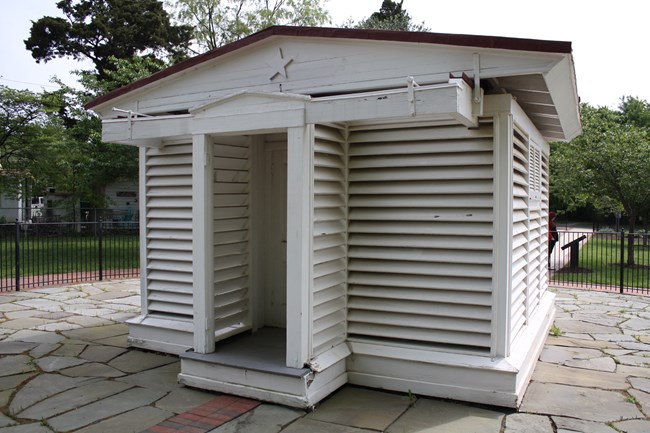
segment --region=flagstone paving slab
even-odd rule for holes
[[[629,420],[625,421],[619,422],[612,424],[623,433],[646,433],[650,432],[650,421],[646,420]]]
[[[57,343],[43,343],[38,345],[28,353],[32,358],[40,358],[53,352],[57,350],[63,344]]]
[[[117,379],[119,381],[148,388],[164,390],[168,391],[184,387],[178,381],[178,375],[180,372],[180,361],[174,357],[165,357],[172,362],[171,363],[141,372],[128,375]]]
[[[155,425],[175,415],[166,411],[149,406],[145,406],[110,418],[76,431],[75,433],[139,433],[151,426]]]
[[[305,414],[305,411],[279,406],[266,404],[262,404],[253,410],[209,432],[211,433],[277,433],[281,431],[283,427],[288,425]],[[303,430],[306,432],[312,430]]]
[[[5,427],[17,424],[17,422],[11,418],[10,418],[5,415],[1,413],[0,414],[0,427]]]
[[[20,412],[16,412],[21,418],[32,419],[46,419],[72,410],[77,411],[89,404],[96,402],[100,402],[115,395],[120,395],[130,388],[130,385],[109,381],[102,381],[100,382],[92,382],[85,385],[70,389],[52,396],[43,400]]]
[[[164,391],[160,391],[148,389],[137,388],[131,389],[58,416],[49,419],[49,423],[55,430],[66,431],[77,429],[107,418],[132,410],[139,407],[147,406],[166,395]]]
[[[77,339],[85,341],[94,341],[115,336],[128,334],[128,327],[124,324],[112,324],[112,325],[89,327],[85,327],[81,329],[61,332],[65,337]]]
[[[550,346],[544,348],[540,356],[540,361],[552,363],[560,364],[572,359],[588,359],[602,357],[603,353],[599,350],[586,348],[572,347]]]
[[[557,428],[557,433],[616,433],[616,430],[604,423],[599,423],[590,421],[586,421],[573,418],[558,417],[554,416],[552,418]]]
[[[178,362],[178,358],[173,356],[156,354],[137,350],[131,350],[116,358],[109,362],[108,365],[121,371],[129,373],[134,373],[143,371],[171,363]]]
[[[650,393],[650,379],[646,378],[633,377],[629,377],[628,380],[632,386],[634,388],[638,390]]]
[[[0,355],[15,354],[19,354],[31,350],[38,345],[35,343],[21,342],[15,341],[12,341],[4,343],[0,346]]]
[[[9,320],[2,323],[3,328],[17,330],[34,329],[38,326],[53,322],[50,320],[28,317],[13,320]]]
[[[650,367],[650,357],[646,357],[633,355],[624,355],[616,357],[616,359],[619,364],[632,366],[643,367]]]
[[[12,334],[6,337],[4,341],[21,341],[25,342],[46,343],[57,343],[65,339],[65,337],[56,333],[37,330],[19,330]]]
[[[560,328],[564,332],[568,333],[587,334],[598,334],[621,333],[619,329],[614,326],[599,325],[591,323],[576,320],[572,318],[570,319],[557,319],[555,322],[556,326]]]
[[[84,359],[91,361],[100,362],[107,362],[126,352],[127,349],[111,346],[96,345],[98,346],[88,346],[81,352],[79,356]]]
[[[80,353],[81,353],[89,346],[85,343],[79,343],[63,342],[65,343],[51,354],[57,356],[78,357]]]
[[[124,335],[120,335],[118,336],[101,339],[96,341],[96,343],[100,344],[113,346],[123,348],[127,348],[128,346],[127,336],[126,334]]]
[[[408,409],[409,401],[396,394],[391,394],[359,388],[348,387],[341,390],[317,407],[315,411],[307,415],[309,419],[368,429],[384,430]]]
[[[591,388],[597,388],[617,390],[623,390],[628,388],[627,375],[620,373],[614,373],[594,371],[569,367],[541,362],[538,362],[532,377],[532,381],[543,383],[553,383]]]
[[[51,372],[56,371],[70,367],[76,366],[88,362],[85,360],[74,357],[48,356],[37,360],[36,362],[40,369],[46,372]]]
[[[10,376],[0,377],[0,390],[10,390],[17,387],[17,386],[26,381],[38,373],[37,371],[27,373],[12,375]]]
[[[588,359],[584,359],[568,360],[564,362],[564,365],[568,367],[573,367],[577,368],[608,372],[615,372],[617,365],[615,361],[611,357],[605,356],[607,357],[603,357]]]
[[[114,321],[107,319],[99,317],[79,316],[74,316],[74,315],[66,319],[67,322],[79,325],[84,328],[104,326],[114,324]]]
[[[101,363],[90,362],[65,369],[59,371],[60,374],[72,377],[87,377],[110,378],[115,378],[123,376],[127,374],[110,366]]]
[[[64,322],[56,322],[54,323],[50,323],[43,325],[39,325],[34,328],[36,329],[46,331],[54,332],[63,331],[69,331],[67,330],[77,329],[81,327],[80,325]]]
[[[505,433],[554,433],[553,427],[549,418],[545,416],[516,413],[507,416],[505,422]]]
[[[417,433],[429,431],[439,433],[499,433],[504,415],[502,412],[493,411],[470,406],[442,401],[424,399],[420,399],[410,409],[387,429],[386,433]]]
[[[602,422],[612,422],[622,419],[643,418],[642,414],[633,403],[625,401],[623,394],[619,392],[555,384],[533,382],[529,386],[522,403],[520,410],[524,412],[572,417],[586,420]]]
[[[9,407],[9,413],[14,415],[35,404],[52,396],[79,386],[93,382],[93,379],[85,378],[71,378],[55,374],[49,374],[47,373],[36,376],[23,386],[15,395]]]
[[[8,357],[0,358],[0,377],[5,376],[10,376],[23,373],[26,373],[37,370],[36,366],[32,363],[32,359],[28,356],[24,355],[17,355]]]
[[[0,428],[0,433],[52,433],[52,430],[38,422],[39,423],[34,423],[18,425],[8,427]]]
[[[187,388],[181,388],[170,391],[167,395],[156,402],[155,405],[157,408],[177,414],[185,412],[206,403],[214,398],[215,394],[199,390]]]
[[[376,430],[372,430],[362,429],[354,427],[336,424],[309,419],[301,418],[284,429],[283,428],[282,433],[362,433],[376,433]],[[208,432],[212,433],[212,431]]]
[[[629,389],[627,392],[635,399],[637,403],[640,407],[642,412],[647,416],[650,416],[650,394],[639,390],[633,389]]]

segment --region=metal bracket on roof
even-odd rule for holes
[[[416,106],[414,92],[414,87],[420,86],[415,82],[414,77],[410,76],[407,78],[408,94],[408,101],[410,105],[410,114],[413,118],[416,114]]]
[[[480,53],[474,53],[473,58],[474,74],[474,78],[473,101],[476,105],[481,103],[481,98],[480,75]]]
[[[117,112],[126,113],[127,115],[127,128],[129,132],[129,138],[132,139],[132,129],[133,115],[143,117],[155,117],[150,115],[149,115],[132,111],[133,110],[126,110],[113,107],[112,111]]]

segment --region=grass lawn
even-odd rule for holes
[[[27,236],[21,239],[20,250],[21,276],[35,275],[69,273],[99,270],[99,240],[96,236],[84,235],[67,236]],[[139,267],[139,236],[135,234],[109,234],[104,235],[102,242],[102,269],[130,269]],[[15,243],[13,239],[0,238],[0,278],[10,278],[15,276]]]
[[[618,287],[620,283],[620,235],[616,233],[597,233],[580,250],[579,270],[569,270],[568,260],[565,267],[554,274],[551,280],[557,282],[565,282],[578,283],[586,285],[609,285]],[[635,244],[635,267],[624,266],[624,287],[650,288],[650,243],[643,244],[641,237],[637,237]],[[627,264],[627,235],[623,263]]]

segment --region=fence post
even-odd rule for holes
[[[621,228],[621,237],[620,260],[620,293],[623,294],[624,292],[624,282],[625,272],[624,268],[625,256],[624,258],[625,250],[625,230]]]
[[[98,256],[99,260],[99,280],[102,281],[103,279],[103,239],[102,218],[100,217],[98,222],[99,226],[99,243],[98,241],[99,252]]]
[[[15,291],[20,291],[20,226],[19,221],[17,218],[15,221]]]

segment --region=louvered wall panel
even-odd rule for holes
[[[148,314],[177,319],[191,320],[193,316],[192,293],[192,170],[191,143],[185,144],[168,144],[160,149],[147,149],[145,162],[146,170],[146,216],[147,294]]]
[[[548,238],[548,193],[549,177],[548,156],[538,149],[535,159],[531,159],[531,164],[537,164],[539,192],[538,198],[540,202],[535,206],[531,207],[530,214],[530,246],[529,251],[530,273],[528,287],[528,308],[532,313],[539,303],[543,294],[546,290],[548,285],[548,273],[546,269],[548,264],[547,242]]]
[[[333,127],[316,125],[315,130],[314,163],[313,269],[314,288],[313,301],[313,355],[315,356],[346,340],[347,288],[346,284],[347,264],[347,234],[346,163],[343,131]]]
[[[249,256],[250,252],[249,238],[250,170],[250,143],[245,140],[234,139],[226,141],[221,139],[214,144],[214,219],[213,223],[214,239],[214,297],[215,327],[218,333],[225,328],[246,326],[250,324]]]
[[[513,198],[512,261],[511,308],[510,312],[511,322],[511,339],[514,340],[519,334],[525,325],[528,313],[527,309],[529,304],[527,299],[529,278],[529,176],[528,161],[529,157],[528,138],[522,131],[515,128],[513,135],[513,158],[512,162],[513,178]]]
[[[478,129],[469,130],[461,126],[448,126],[387,129],[355,130],[349,135],[349,266],[348,334],[352,337],[399,344],[409,344],[453,347],[465,350],[488,352],[491,344],[492,294],[493,178],[493,140],[491,124],[484,124]]]

